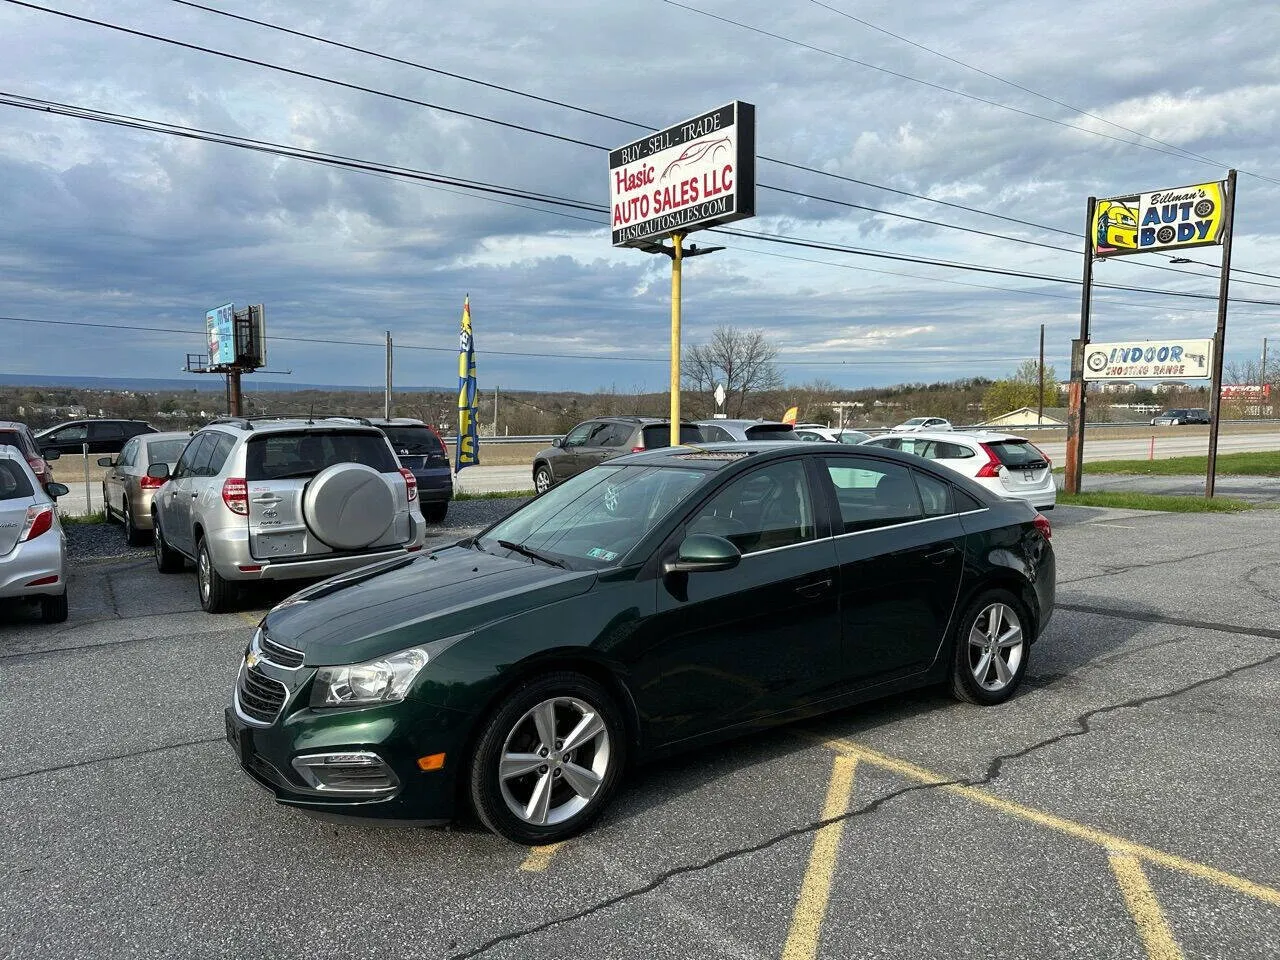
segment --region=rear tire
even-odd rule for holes
[[[423,507],[423,513],[426,521],[432,523],[438,523],[443,522],[447,514],[448,508],[448,502],[427,505]]]
[[[196,549],[197,559],[196,564],[198,593],[202,608],[206,613],[215,614],[223,613],[231,610],[236,594],[236,590],[233,584],[222,577],[213,565],[205,539],[201,538],[197,543]]]
[[[957,625],[953,640],[952,691],[958,700],[980,705],[996,705],[1011,698],[1025,675],[1029,661],[1031,620],[1023,604],[1009,590],[991,589],[982,592],[971,601]]]
[[[140,546],[146,543],[145,531],[138,529],[134,522],[133,512],[127,497],[123,502],[123,519],[125,538],[127,543],[132,546]]]
[[[66,621],[68,617],[68,600],[66,592],[58,596],[48,596],[40,598],[41,614],[42,623],[50,624],[61,623]]]
[[[114,516],[107,494],[107,490],[104,482],[101,488],[104,518],[107,523],[113,522]]]
[[[539,845],[558,842],[581,832],[604,810],[617,787],[626,761],[626,727],[615,701],[599,683],[579,673],[557,672],[532,679],[508,694],[486,721],[472,760],[467,780],[474,809],[481,822],[492,831],[518,844]]]
[[[163,574],[170,574],[180,572],[183,568],[184,562],[182,556],[167,546],[158,514],[153,512],[153,554],[157,571]]]

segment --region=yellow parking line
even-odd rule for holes
[[[1210,882],[1231,890],[1276,906],[1280,906],[1280,889],[1265,886],[1216,868],[1109,834],[1103,831],[998,797],[977,788],[949,783],[950,778],[846,740],[823,741],[830,748],[869,764],[927,784],[931,784],[1001,812],[1141,860]]]
[[[811,853],[796,904],[788,937],[782,954],[783,960],[811,960],[816,956],[820,932],[829,901],[832,878],[838,858],[838,852],[844,821],[838,820],[818,829],[814,835]],[[829,820],[846,814],[853,788],[857,759],[838,754],[835,760],[821,819]]]
[[[1111,851],[1110,862],[1130,914],[1134,920],[1145,948],[1148,960],[1183,960],[1183,954],[1169,927],[1159,903],[1142,868],[1141,862],[1134,854]]]
[[[554,854],[563,846],[564,842],[532,847],[520,867],[520,871],[531,872],[543,872],[547,869]]]

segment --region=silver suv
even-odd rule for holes
[[[236,597],[236,582],[328,577],[386,557],[421,550],[426,532],[413,473],[401,467],[389,442],[379,429],[348,418],[302,420],[229,418],[215,421],[191,437],[171,473],[166,463],[152,464],[147,475],[166,480],[153,498],[154,552],[157,569],[165,573],[181,571],[185,557],[195,561],[201,606],[211,614],[228,610]]]

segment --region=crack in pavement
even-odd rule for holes
[[[11,782],[41,774],[57,772],[89,766],[114,760],[128,759],[185,747],[223,742],[226,736],[215,737],[175,743],[137,750],[122,754],[84,760],[47,768],[41,768],[0,776],[0,784]]]
[[[698,863],[682,865],[662,872],[643,885],[602,900],[575,913],[556,918],[522,929],[501,934],[463,952],[451,955],[449,960],[470,960],[504,944],[516,942],[558,926],[584,919],[609,908],[645,895],[678,877],[704,871],[725,862],[763,851],[787,840],[814,833],[828,826],[872,814],[889,801],[912,793],[957,786],[972,788],[989,785],[1000,776],[1006,763],[1017,760],[1071,738],[1092,733],[1091,721],[1096,717],[1122,709],[1136,709],[1151,703],[1176,697],[1251,669],[1280,661],[1280,652],[1240,665],[1175,689],[1093,709],[1074,719],[1081,729],[1066,731],[1015,752],[999,755],[989,760],[985,775],[978,778],[963,778],[911,785],[891,792],[846,813],[787,830],[751,845],[730,849]]]
[[[1208,557],[1223,553],[1236,553],[1262,546],[1274,546],[1274,539],[1265,540],[1176,557],[1137,564],[1125,565],[1106,565],[1102,572],[1066,580],[1060,579],[1056,581],[1059,587],[1067,585],[1135,571],[1140,571],[1167,565],[1171,565]]]
[[[1280,630],[1272,630],[1261,628],[1250,628],[1227,623],[1172,617],[1141,611],[1096,606],[1084,604],[1056,603],[1055,609],[1139,622],[1153,623],[1241,635],[1264,639],[1273,639],[1280,640]]]

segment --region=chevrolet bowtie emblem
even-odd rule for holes
[[[245,655],[245,663],[247,667],[251,668],[257,665],[261,659],[260,654],[256,651],[251,651]]]

